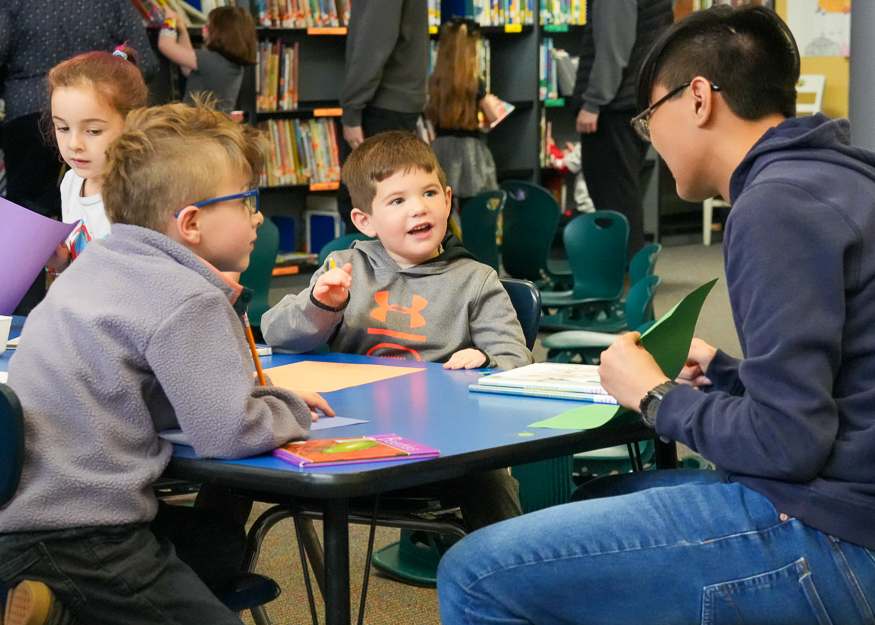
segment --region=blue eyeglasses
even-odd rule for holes
[[[260,194],[258,188],[246,192],[207,200],[190,205],[196,207],[200,207],[225,201],[239,199],[244,199],[244,203],[249,212],[254,215],[260,211]],[[175,218],[179,216],[183,209],[173,214]]]

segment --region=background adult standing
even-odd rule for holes
[[[352,3],[350,22],[347,38],[344,87],[341,95],[343,138],[339,146],[341,164],[366,137],[392,130],[415,131],[417,121],[425,106],[427,90],[426,86],[429,58],[429,43],[427,3],[422,0],[367,0]],[[338,195],[338,206],[348,232],[356,232],[350,218],[352,204],[345,186],[341,185]]]
[[[587,4],[587,25],[583,32],[578,70],[573,99],[574,110],[578,110],[576,128],[581,134],[581,168],[596,210],[614,210],[622,213],[628,218],[630,226],[629,258],[644,245],[642,188],[640,177],[648,145],[638,137],[630,123],[636,111],[636,82],[639,69],[648,50],[673,20],[672,0],[590,0]]]
[[[7,173],[7,200],[47,216],[60,218],[61,199],[58,187],[61,162],[55,145],[47,139],[41,124],[42,114],[49,109],[49,97],[45,79],[50,69],[62,61],[88,51],[110,51],[125,42],[139,53],[138,65],[146,79],[157,72],[159,65],[150,45],[141,17],[129,0],[68,0],[63,6],[29,0],[4,0],[0,5],[0,96],[5,100],[6,116],[2,131],[2,141]],[[16,314],[27,314],[45,295],[45,277],[40,275],[17,309]]]

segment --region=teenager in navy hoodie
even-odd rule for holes
[[[773,12],[758,6],[736,9],[723,6],[693,14],[673,25],[648,54],[639,77],[639,116],[633,121],[672,169],[680,197],[696,202],[719,193],[732,204],[723,247],[730,301],[745,359],[739,361],[697,339],[692,342],[687,365],[677,381],[670,381],[631,332],[602,354],[600,372],[603,385],[623,406],[638,410],[657,435],[684,443],[715,463],[719,471],[654,471],[594,481],[587,495],[599,497],[549,509],[477,531],[450,550],[441,563],[438,586],[444,623],[803,623],[872,623],[875,610],[875,154],[849,145],[849,122],[816,115],[795,120],[795,86],[799,73],[798,50],[788,28]]]

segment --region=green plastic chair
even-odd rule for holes
[[[547,266],[547,260],[561,213],[561,208],[551,193],[541,186],[521,181],[505,181],[499,186],[508,194],[502,215],[502,228],[501,261],[505,272],[512,277],[529,280],[536,283],[541,290],[548,288],[551,281]]]
[[[598,364],[600,354],[613,343],[620,334],[581,330],[561,331],[542,338],[542,346],[547,348],[547,362]],[[659,276],[650,275],[645,277],[632,286],[626,300],[624,318],[627,324],[626,330],[645,331],[654,321],[653,300],[660,282]]]
[[[486,264],[499,272],[500,260],[498,237],[499,219],[502,214],[508,194],[502,190],[494,190],[479,194],[466,202],[461,212],[462,240],[464,247],[470,251],[479,262]]]
[[[634,285],[645,277],[654,275],[656,263],[662,248],[661,244],[655,243],[644,247],[638,251],[632,259],[629,266],[629,281],[630,285]]]
[[[623,214],[613,211],[597,211],[578,216],[567,225],[563,233],[563,240],[573,275],[573,289],[560,292],[542,292],[542,302],[545,309],[557,309],[556,313],[545,316],[541,321],[541,329],[558,330],[590,327],[604,331],[616,331],[625,327],[625,322],[616,315],[613,306],[619,302],[623,294],[626,263],[626,249],[629,230],[628,221]]]
[[[257,228],[257,239],[250,255],[249,267],[241,274],[240,284],[253,290],[254,294],[250,302],[248,312],[250,323],[253,327],[260,327],[261,316],[270,308],[268,299],[273,270],[276,264],[276,259],[279,248],[279,230],[269,217],[265,217],[264,222]]]
[[[344,235],[326,243],[320,250],[318,256],[318,261],[320,266],[324,263],[330,253],[334,251],[348,249],[354,241],[361,240],[374,240],[360,232],[355,232]]]

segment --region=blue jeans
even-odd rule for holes
[[[875,551],[829,537],[779,513],[766,498],[740,484],[722,482],[716,473],[705,471],[657,471],[631,475],[620,489],[631,494],[577,502],[546,509],[476,531],[451,548],[441,561],[437,581],[443,625],[471,623],[508,624],[664,624],[821,624],[852,625],[875,622]]]

